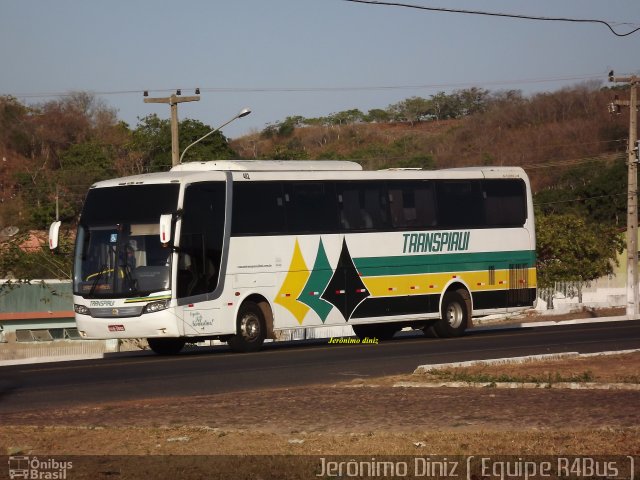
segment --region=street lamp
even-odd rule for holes
[[[194,145],[200,142],[214,133],[218,131],[230,123],[239,118],[245,117],[251,113],[251,110],[248,108],[243,108],[239,113],[229,120],[223,124],[211,131],[206,134],[190,144],[184,149],[179,159],[179,164],[181,164],[184,156],[187,151]]]

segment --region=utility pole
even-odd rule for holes
[[[143,98],[145,103],[162,103],[169,104],[171,108],[171,129],[172,151],[172,166],[178,165],[180,156],[179,151],[178,119],[177,107],[178,103],[197,101],[201,100],[199,95],[193,96],[186,96],[184,97],[180,96],[180,90],[177,90],[176,94],[172,94],[170,97]],[[146,97],[147,93],[145,90],[145,97]]]
[[[612,113],[620,113],[620,106],[628,106],[630,112],[628,150],[628,191],[627,214],[627,278],[626,282],[627,296],[627,302],[626,313],[629,318],[638,318],[639,308],[638,271],[638,181],[637,177],[638,163],[637,122],[637,86],[640,81],[640,77],[634,75],[629,77],[615,77],[612,70],[609,75],[609,81],[630,84],[630,97],[628,101],[616,98],[609,108]]]
[[[56,184],[55,199],[56,202],[55,207],[55,217],[56,221],[59,221],[59,186],[60,185]]]

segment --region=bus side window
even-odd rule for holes
[[[388,214],[383,185],[381,182],[372,183],[370,182],[339,182],[337,186],[338,196],[338,207],[340,215],[341,226],[343,230],[361,231],[365,231],[373,229],[384,229],[388,227]]]
[[[392,225],[397,228],[427,228],[436,226],[435,199],[433,183],[425,181],[419,182],[389,182],[389,198],[391,203],[392,221]]]
[[[335,187],[334,182],[294,182],[285,184],[285,199],[288,233],[314,233],[335,232],[338,228],[338,220]]]
[[[435,189],[433,183],[429,182],[422,182],[415,191],[415,198],[417,218],[418,227],[433,227],[437,225],[435,194]]]
[[[360,203],[359,192],[354,189],[344,189],[338,196],[340,216],[340,221],[342,229],[347,230],[358,230],[362,228],[362,220],[360,212]]]
[[[389,218],[389,205],[387,200],[386,189],[382,183],[364,184],[364,201],[363,206],[365,213],[372,219],[372,228],[383,230],[389,228],[390,223]]]
[[[526,221],[527,217],[525,186],[523,180],[513,179],[491,179],[484,181],[484,190],[486,217],[488,225],[494,227],[522,227]]]
[[[438,226],[446,228],[481,228],[486,227],[486,222],[484,208],[484,199],[481,180],[446,180],[437,183]]]
[[[235,182],[233,189],[233,204],[232,235],[238,235],[281,233],[286,230],[283,187],[281,182]]]

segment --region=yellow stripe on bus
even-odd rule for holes
[[[423,274],[413,275],[366,277],[360,277],[372,297],[383,296],[395,296],[418,295],[441,293],[444,287],[452,280],[457,280],[464,283],[473,291],[487,291],[520,288],[536,288],[536,273],[535,268],[529,268],[527,274],[527,280],[519,285],[509,285],[509,270],[496,270],[492,284],[487,271],[476,272]]]

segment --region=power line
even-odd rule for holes
[[[610,22],[598,19],[580,19],[564,17],[550,17],[492,12],[458,9],[435,7],[429,7],[425,6],[393,2],[370,0],[342,0],[348,2],[374,5],[393,6],[423,10],[436,12],[453,13],[488,16],[518,19],[544,21],[568,22],[577,23],[594,23],[604,25],[615,35],[619,37],[624,37],[632,34],[640,30],[640,25],[627,33],[618,33],[613,27]],[[617,21],[616,25],[621,25]],[[634,26],[637,24],[631,24]]]
[[[569,166],[600,161],[614,161],[622,159],[622,153],[617,153],[612,155],[604,156],[602,155],[598,157],[586,157],[553,161],[535,164],[522,165],[522,168],[526,170],[531,170],[555,167]]]
[[[628,141],[625,137],[624,139],[606,140],[601,140],[590,142],[579,142],[567,144],[546,144],[545,146],[537,147],[532,148],[539,149],[548,148],[552,147],[557,148],[573,147],[578,146],[593,145],[607,143],[620,143]]]
[[[551,149],[563,149],[577,147],[583,147],[589,145],[611,144],[615,143],[617,144],[626,143],[627,139],[619,139],[617,140],[605,140],[590,142],[586,142],[566,143],[526,146],[526,152],[539,151],[545,151]],[[597,157],[581,157],[577,159],[572,159],[556,160],[544,163],[528,164],[524,164],[523,168],[528,169],[543,168],[549,165],[552,166],[557,166],[565,162],[576,162],[580,163],[589,161],[604,160],[608,161],[612,158],[599,158]],[[609,157],[613,155],[617,156],[622,154],[621,152],[616,152],[612,153],[601,153],[595,154],[600,156],[605,155]],[[474,149],[476,152],[487,153],[491,154],[493,152],[485,152],[485,149],[479,147]],[[524,156],[523,150],[518,150],[516,154]],[[508,153],[509,155],[513,155],[513,153]],[[613,159],[615,160],[619,158],[617,157]]]
[[[358,85],[354,86],[310,87],[293,86],[269,87],[199,87],[200,92],[217,93],[267,93],[330,92],[372,91],[389,90],[427,90],[459,88],[478,86],[505,86],[527,84],[557,82],[597,80],[606,76],[606,72],[599,72],[594,74],[571,75],[504,80],[446,83],[392,85]],[[68,97],[77,93],[72,91],[65,92],[15,92],[5,94],[20,98],[35,98]],[[95,95],[103,96],[137,94],[142,95],[145,90],[136,90],[129,89],[121,90],[86,91]],[[149,92],[160,93],[170,93],[175,92],[176,88],[160,88],[158,89],[145,89]],[[195,87],[181,89],[184,90],[195,90]]]
[[[537,206],[550,205],[564,203],[572,203],[583,202],[587,200],[591,200],[596,199],[617,197],[622,196],[626,196],[628,193],[622,193],[620,194],[613,194],[585,197],[577,198],[562,200],[547,202],[543,202],[539,203],[534,201],[532,205]]]

